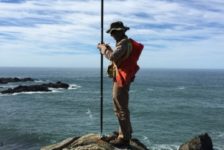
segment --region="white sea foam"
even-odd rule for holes
[[[76,84],[70,84],[68,89],[70,90],[74,90],[82,87]]]
[[[178,150],[179,149],[179,145],[175,145],[163,144],[157,144],[159,145],[154,145],[150,148],[153,150]]]
[[[93,115],[90,109],[88,109],[86,113],[91,120],[93,119]]]
[[[180,90],[185,90],[187,88],[184,86],[178,86],[177,89]]]
[[[148,91],[154,91],[154,89],[150,88],[145,89]]]
[[[43,83],[45,81],[41,80],[36,80],[33,82],[38,83]]]
[[[224,132],[219,132],[218,135],[219,138],[224,138]]]
[[[49,88],[50,91],[51,89],[50,93],[58,93],[63,92],[61,91],[65,89],[62,88]]]
[[[145,144],[150,145],[151,145],[151,143],[148,137],[147,136],[143,136],[143,140]]]
[[[13,95],[26,94],[30,95],[35,94],[42,94],[51,93],[49,92],[43,92],[39,91],[41,92],[26,92],[14,93],[10,95]],[[7,94],[5,95],[9,95],[11,94]]]
[[[129,93],[135,93],[137,91],[135,90],[130,90]]]
[[[16,95],[25,94],[29,95],[36,94],[44,94],[55,93],[59,93],[63,91],[65,89],[63,88],[50,88],[48,89],[52,91],[38,91],[26,92],[22,92],[16,93],[18,92],[11,94],[1,94],[0,92],[0,96],[5,96]]]
[[[149,138],[147,136],[143,136],[143,140],[148,140]]]
[[[22,94],[30,95],[35,94],[44,94],[57,93],[61,92],[61,91],[53,89],[51,90],[53,91],[48,91],[44,92],[46,91],[42,91],[28,92],[22,92],[10,94],[1,94],[0,92],[0,96],[8,96],[13,95],[14,96]]]

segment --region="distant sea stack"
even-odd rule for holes
[[[13,78],[0,78],[0,84],[6,84],[12,82],[21,82],[34,81],[34,79],[27,77],[29,78],[19,78],[15,77]]]
[[[1,90],[1,94],[11,94],[15,93],[28,92],[47,92],[52,91],[48,88],[59,88],[68,89],[69,85],[70,84],[60,82],[59,80],[58,82],[54,83],[50,83],[38,85],[20,85],[14,88],[10,88],[6,90],[2,91]]]

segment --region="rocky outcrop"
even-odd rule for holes
[[[208,134],[206,133],[195,137],[189,141],[184,144],[181,145],[179,149],[180,150],[213,150],[213,146],[212,141]]]
[[[148,150],[148,148],[142,143],[137,139],[131,139],[129,147],[123,147],[121,148],[115,147],[108,142],[106,141],[97,134],[88,134],[83,136],[79,137],[68,138],[58,143],[47,146],[41,148],[41,150]],[[212,141],[208,134],[206,133],[201,135],[197,136],[179,147],[179,150],[213,150],[213,146]]]
[[[81,137],[77,137],[65,139],[65,140],[60,142],[56,144],[51,145],[41,148],[41,150],[129,150],[127,149],[136,150],[148,150],[147,147],[138,140],[136,139],[132,139],[130,143],[130,146],[128,147],[119,148],[115,147],[109,143],[101,139],[100,135],[96,134],[88,134]]]
[[[68,84],[60,82],[59,80],[58,82],[54,83],[43,84],[39,85],[27,85],[29,86],[20,85],[14,88],[10,88],[6,90],[0,92],[3,94],[11,94],[15,93],[28,92],[47,92],[52,91],[48,88],[62,88],[66,89],[70,86]]]
[[[34,81],[34,79],[30,78],[20,78],[14,77],[16,78],[0,78],[0,84],[6,84],[10,82],[21,82]]]
[[[48,87],[40,85],[23,86],[22,86],[20,85],[14,88],[10,88],[1,92],[3,94],[11,94],[15,93],[28,92],[46,92],[50,91],[48,88]]]

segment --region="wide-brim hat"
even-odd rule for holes
[[[116,30],[117,31],[122,31],[122,30],[126,32],[126,31],[130,29],[129,27],[123,25],[123,22],[119,21],[118,21],[111,23],[110,28],[105,32],[110,33],[111,33],[111,32]]]

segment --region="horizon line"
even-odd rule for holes
[[[30,68],[35,69],[100,69],[100,67],[84,67],[86,66],[82,67],[64,67],[48,66],[0,66],[0,70],[2,68],[23,68],[32,69]],[[185,67],[181,68],[175,67],[140,67],[140,70],[143,69],[161,70],[224,70],[224,68],[195,68]],[[107,67],[103,67],[103,69],[107,70]]]

